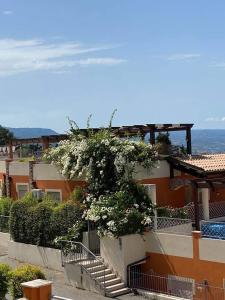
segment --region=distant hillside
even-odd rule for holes
[[[212,153],[212,152],[216,153],[225,152],[225,129],[193,129],[192,132],[192,143],[193,153],[197,152],[198,153]],[[170,134],[171,138],[171,139],[174,144],[184,145],[186,144],[185,139],[185,133],[183,132],[175,132]]]
[[[213,153],[225,152],[225,129],[192,129],[192,141],[193,153],[210,153],[215,152]],[[14,134],[18,138],[22,138],[39,137],[45,135],[53,135],[58,133],[51,129],[45,128],[9,128]],[[186,145],[185,136],[185,132],[171,132],[170,135],[172,142],[177,145]],[[149,141],[149,136],[145,138]]]
[[[58,134],[58,133],[51,129],[45,128],[7,128],[12,132],[13,132],[15,137],[18,138],[25,138],[38,137],[46,135],[53,135]]]

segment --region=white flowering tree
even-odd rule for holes
[[[144,227],[150,220],[152,213],[152,206],[151,201],[143,188],[135,183],[133,179],[136,165],[140,165],[148,169],[153,167],[157,159],[157,154],[154,147],[141,141],[135,141],[127,139],[121,139],[113,135],[110,127],[94,132],[90,129],[87,130],[87,134],[84,134],[73,126],[68,140],[60,142],[59,146],[50,150],[45,156],[47,160],[56,165],[62,174],[70,179],[85,177],[87,184],[85,201],[86,207],[85,214],[85,218],[92,221],[97,222],[100,235],[109,235],[117,237],[129,233],[139,233],[143,232]]]

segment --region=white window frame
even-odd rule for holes
[[[60,202],[62,202],[62,190],[60,189],[45,189],[45,193],[47,194],[49,192],[59,192],[60,194]]]
[[[18,187],[22,185],[23,186],[27,186],[27,192],[29,192],[29,183],[25,183],[19,182],[21,183],[16,183],[16,190],[18,199],[20,199],[19,196],[19,188]]]

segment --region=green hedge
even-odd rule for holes
[[[5,197],[1,197],[0,200],[0,231],[3,232],[8,232],[9,230],[9,220],[8,216],[10,215],[10,211],[13,201],[11,198]]]
[[[9,291],[12,298],[13,299],[17,299],[22,297],[23,295],[21,284],[22,283],[37,279],[45,279],[45,275],[44,274],[41,270],[40,268],[30,265],[23,265],[10,272],[9,287]]]
[[[39,203],[35,203],[31,201],[26,200],[14,202],[11,208],[10,217],[10,232],[12,237],[14,241],[19,242],[41,246],[47,247],[51,247],[55,246],[54,242],[55,238],[61,236],[66,235],[71,227],[79,220],[80,220],[83,213],[82,208],[80,204],[72,201],[56,205],[55,202],[49,200],[49,199]]]
[[[4,264],[0,264],[0,298],[1,300],[5,300],[5,297],[7,293],[8,289],[9,282],[10,278],[10,273],[11,269],[8,265]]]

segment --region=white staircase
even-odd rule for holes
[[[105,295],[109,297],[115,297],[121,295],[126,294],[130,292],[129,288],[127,288],[124,282],[122,282],[121,278],[113,272],[114,271],[108,267],[104,262],[102,258],[98,257],[98,259],[93,260],[87,259],[81,260],[83,261],[78,261],[77,263],[86,269],[92,279],[99,283],[99,284],[105,292]]]
[[[130,289],[126,287],[126,285],[121,279],[104,261],[100,256],[96,256],[88,249],[81,243],[73,242],[73,250],[70,252],[68,252],[68,248],[66,254],[62,253],[63,264],[64,266],[66,263],[79,265],[86,274],[94,281],[95,285],[98,285],[101,293],[108,297],[112,297],[111,298],[130,293]]]

